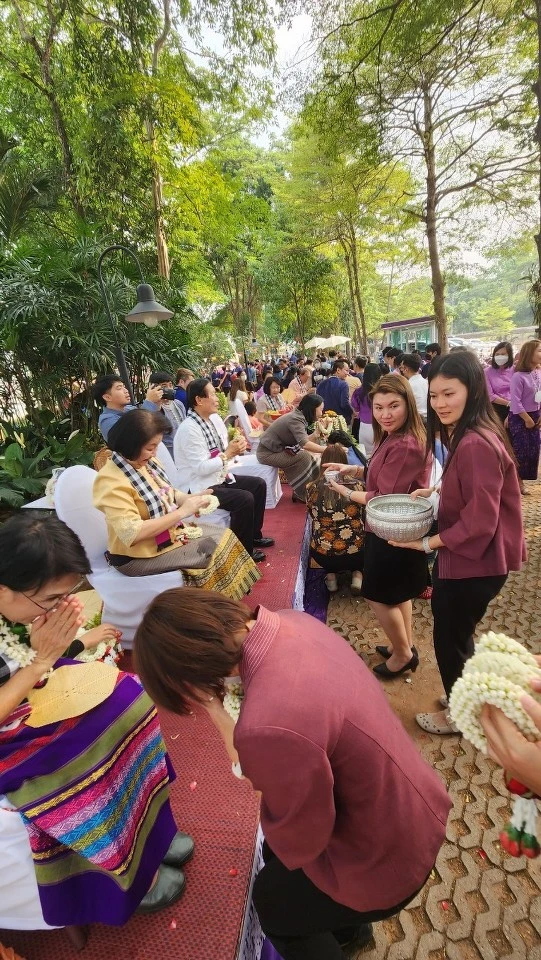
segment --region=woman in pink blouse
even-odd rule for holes
[[[429,377],[428,441],[433,448],[437,432],[448,452],[441,482],[437,535],[399,546],[422,553],[438,550],[438,557],[432,573],[433,583],[432,605],[434,648],[445,694],[441,701],[444,710],[416,715],[418,724],[430,733],[447,734],[457,732],[446,711],[448,697],[455,682],[461,676],[465,661],[474,653],[474,633],[490,602],[501,591],[510,570],[519,570],[526,556],[523,529],[520,492],[516,466],[504,429],[492,410],[481,365],[472,352],[457,351],[437,359],[431,366]],[[415,496],[430,496],[432,489],[417,490]]]
[[[500,342],[494,349],[490,363],[484,370],[489,395],[494,411],[503,423],[506,420],[509,412],[511,395],[511,381],[513,374],[513,349],[510,342]]]
[[[371,393],[375,449],[367,471],[365,492],[356,492],[331,480],[330,485],[348,499],[365,505],[373,497],[395,493],[410,493],[427,484],[431,469],[432,457],[426,458],[425,433],[409,383],[402,375],[389,374],[380,378]],[[367,601],[389,640],[390,647],[377,647],[378,652],[388,659],[374,668],[376,675],[388,679],[398,677],[407,670],[416,671],[419,661],[412,634],[412,599],[426,590],[428,575],[427,559],[413,551],[403,552],[375,535],[366,524],[364,572],[361,594]],[[361,474],[365,468],[341,468],[341,473]]]

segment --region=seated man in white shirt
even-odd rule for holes
[[[427,414],[428,392],[428,381],[420,374],[421,360],[413,354],[403,354],[401,359],[400,368],[400,373],[409,381],[409,385],[414,395],[419,413],[424,422],[426,423]]]
[[[189,384],[187,390],[188,415],[178,428],[174,438],[174,458],[178,471],[180,488],[185,491],[197,493],[210,488],[219,501],[221,508],[229,512],[231,516],[231,529],[256,562],[266,559],[261,547],[271,547],[275,540],[263,536],[262,531],[267,491],[265,482],[262,478],[242,475],[233,475],[228,472],[229,461],[246,450],[246,440],[242,437],[229,442],[226,427],[218,412],[218,398],[211,381],[207,378],[197,378]]]

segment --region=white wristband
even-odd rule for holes
[[[431,554],[432,550],[429,544],[429,536],[426,536],[422,538],[422,543],[423,549],[426,554]]]

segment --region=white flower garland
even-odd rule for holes
[[[206,507],[200,507],[195,516],[200,516],[212,513],[219,508],[219,501],[217,497],[210,494],[208,498],[209,502]]]
[[[16,664],[21,668],[25,667],[32,663],[36,656],[36,651],[19,639],[20,634],[14,631],[11,625],[2,617],[0,617],[0,654],[4,656],[9,660]]]
[[[227,687],[227,691],[224,698],[223,705],[224,709],[235,722],[237,722],[244,697],[244,691],[243,686],[240,680],[236,678],[230,682],[226,682]]]
[[[30,636],[26,627],[14,629],[4,618],[0,616],[0,655],[15,664],[21,669],[32,663],[36,656],[36,650],[19,638],[23,636]],[[81,652],[74,658],[83,662],[92,662],[98,660],[115,665],[118,661],[122,649],[119,643],[107,643],[103,640],[97,646]],[[79,639],[90,629],[88,624],[77,631],[76,638]]]
[[[519,702],[525,692],[541,703],[541,695],[534,692],[529,684],[531,678],[541,678],[541,671],[534,656],[522,645],[505,635],[490,632],[479,639],[474,656],[466,663],[462,676],[456,682],[451,693],[449,704],[451,718],[467,739],[483,752],[487,752],[486,738],[479,719],[483,705],[487,703],[500,708],[518,727],[527,739],[534,741],[540,739],[540,732]]]

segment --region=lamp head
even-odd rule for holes
[[[137,304],[125,317],[127,322],[143,323],[149,327],[156,327],[160,321],[170,319],[174,313],[156,301],[154,296],[154,292],[151,286],[145,283],[137,285]]]

